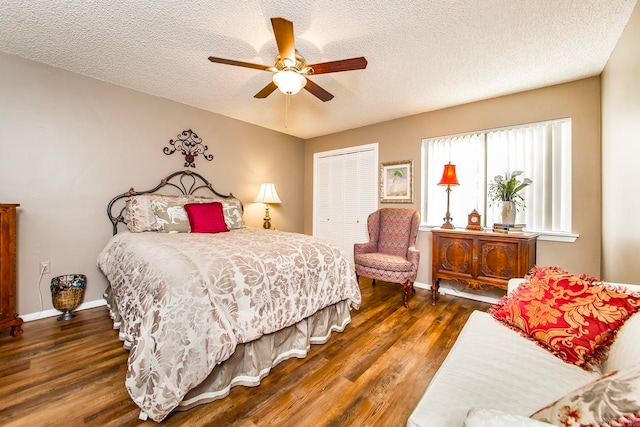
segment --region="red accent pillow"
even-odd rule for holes
[[[192,233],[210,233],[227,232],[229,231],[224,220],[223,207],[220,202],[214,202],[210,203],[193,203],[185,204],[184,208],[187,213]]]
[[[591,364],[597,364],[601,362],[614,338],[617,331],[627,319],[640,308],[640,293],[633,294],[604,285],[598,285],[557,268],[536,268],[526,277],[526,281],[513,293],[502,298],[489,312],[493,317],[538,343],[563,360],[591,371]]]

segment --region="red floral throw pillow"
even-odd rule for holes
[[[211,203],[201,203],[185,204],[184,208],[187,213],[192,233],[210,233],[227,232],[229,231],[225,223],[222,204],[218,202]]]
[[[566,362],[591,370],[591,365],[600,363],[613,340],[617,331],[627,319],[640,308],[640,294],[633,294],[604,285],[598,285],[590,276],[588,281],[572,275],[556,267],[534,268],[520,287],[502,299],[488,311],[495,318],[533,340]]]

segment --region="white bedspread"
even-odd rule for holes
[[[357,309],[361,301],[360,291],[351,265],[338,248],[306,235],[247,228],[226,233],[210,234],[184,233],[176,234],[123,232],[113,237],[98,257],[98,264],[110,282],[119,313],[122,317],[121,337],[130,349],[126,386],[134,402],[155,421],[161,421],[179,404],[187,392],[205,379],[217,364],[229,358],[237,344],[249,342],[302,320],[323,308],[346,299]]]

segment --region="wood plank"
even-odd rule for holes
[[[363,301],[360,311],[352,311],[353,320],[343,333],[334,333],[326,344],[312,346],[306,358],[286,360],[274,368],[258,387],[234,387],[226,398],[182,412],[174,412],[161,425],[185,426],[228,425],[250,427],[270,425],[287,426],[349,425],[386,426],[403,426],[473,310],[487,310],[489,305],[448,295],[441,296],[436,306],[431,306],[430,291],[417,289],[409,301],[409,310],[402,306],[402,287],[378,281],[374,287],[369,279],[361,278]],[[59,322],[53,317],[23,324],[25,334],[15,338],[6,333],[0,337],[0,425],[144,426],[154,426],[155,422],[138,420],[139,409],[131,400],[124,386],[128,353],[121,345],[105,306],[79,312],[75,319]]]

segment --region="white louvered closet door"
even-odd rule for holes
[[[314,214],[314,235],[337,245],[349,259],[353,262],[353,244],[368,241],[367,222],[368,215],[377,209],[377,147],[365,146],[367,149],[352,152],[322,155],[316,158],[316,178],[314,188],[315,193]]]
[[[314,202],[313,206],[314,212],[314,222],[313,235],[322,238],[326,240],[330,240],[331,224],[330,220],[331,216],[331,174],[332,163],[331,158],[327,157],[315,160],[314,191]]]

